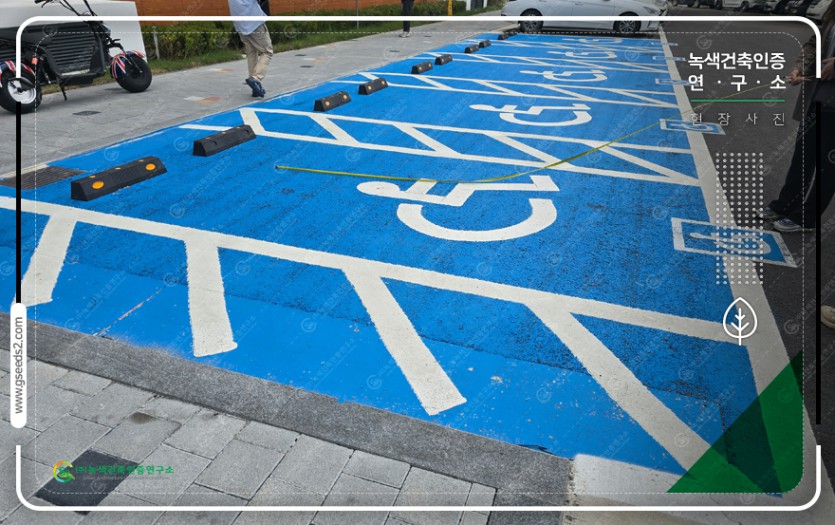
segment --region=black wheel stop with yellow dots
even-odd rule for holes
[[[142,159],[136,160],[71,182],[71,198],[74,200],[89,201],[114,192],[118,190],[166,173],[167,169],[159,158],[150,156]]]
[[[348,93],[344,91],[339,91],[340,92],[315,100],[314,107],[314,111],[321,112],[326,112],[340,106],[351,102],[351,99]]]
[[[256,138],[255,133],[249,125],[240,125],[210,136],[194,141],[193,148],[193,155],[205,157],[211,156]]]
[[[359,87],[358,94],[363,95],[370,95],[388,87],[388,81],[384,78],[376,78],[376,79],[360,84]]]
[[[452,61],[453,61],[453,57],[449,54],[445,54],[435,58],[435,65],[444,65]]]
[[[412,66],[411,74],[421,74],[425,72],[433,69],[432,62],[426,61]]]

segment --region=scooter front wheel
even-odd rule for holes
[[[116,80],[122,88],[133,93],[137,93],[145,91],[150,85],[152,81],[152,72],[150,67],[145,60],[137,56],[132,56],[124,60],[126,72],[122,77]]]
[[[40,104],[42,100],[42,92],[41,87],[31,73],[27,71],[22,71],[22,78],[17,78],[11,70],[5,70],[0,78],[0,106],[15,114],[17,102],[21,103],[21,110],[23,114],[28,113],[36,109]]]

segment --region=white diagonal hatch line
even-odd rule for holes
[[[345,274],[355,289],[373,322],[384,344],[404,375],[426,411],[431,416],[464,403],[467,401],[460,393],[424,343],[409,319],[379,276],[366,272],[346,269]]]
[[[674,458],[685,470],[689,470],[708,449],[710,445],[679,418],[650,391],[610,350],[569,312],[563,309],[558,301],[532,301],[527,304],[534,314],[560,339],[613,400]]]
[[[26,273],[22,281],[22,303],[29,306],[47,303],[52,300],[52,294],[56,285],[65,260],[76,221],[59,215],[51,217],[47,223],[31,259]]]

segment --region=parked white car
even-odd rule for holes
[[[591,16],[661,16],[667,14],[667,0],[508,0],[502,10],[502,15],[512,17],[541,16],[563,16],[568,17]],[[579,28],[585,29],[612,30],[620,34],[630,34],[640,31],[653,31],[658,29],[659,21],[643,22],[633,20],[603,21],[592,22],[575,20],[542,22],[538,21],[525,21],[520,19],[520,29],[524,32],[538,32],[544,27]]]
[[[806,16],[820,24],[822,20],[823,15],[829,6],[832,0],[818,0],[810,5],[806,12]]]
[[[717,9],[727,9],[744,12],[751,10],[757,10],[763,12],[769,12],[773,9],[777,2],[777,0],[717,0],[715,5]]]

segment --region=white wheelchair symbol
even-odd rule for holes
[[[400,221],[412,229],[429,236],[452,241],[487,242],[515,239],[535,234],[551,226],[557,218],[557,211],[551,199],[531,198],[529,202],[531,209],[530,215],[522,221],[507,227],[488,230],[463,230],[447,228],[431,222],[423,216],[423,204],[401,203],[397,209],[397,215]],[[404,192],[396,184],[387,182],[366,182],[358,185],[356,189],[368,195],[455,207],[462,207],[476,191],[558,192],[560,190],[548,176],[537,176],[531,175],[531,183],[458,183],[446,196],[432,195],[428,192],[435,186],[436,182],[424,181],[416,182]]]
[[[590,107],[582,104],[573,104],[569,106],[533,106],[526,110],[518,109],[516,105],[507,105],[500,107],[496,107],[489,105],[478,104],[469,106],[473,110],[486,111],[499,113],[500,118],[505,121],[510,123],[522,125],[556,127],[578,125],[584,124],[590,122],[592,118],[589,112]],[[519,119],[516,115],[524,115],[537,116],[541,115],[545,111],[568,111],[575,116],[573,119],[556,121],[531,121]]]
[[[604,51],[583,51],[577,52],[571,51],[567,52],[563,51],[549,51],[548,54],[563,55],[567,58],[601,59],[612,59],[617,58],[617,53],[610,51]]]
[[[601,38],[577,38],[578,42],[588,43],[615,44],[619,43],[623,43],[624,40],[621,38],[616,38],[605,37]]]
[[[689,131],[710,134],[719,134],[724,135],[724,130],[718,123],[703,123],[687,121],[661,119],[661,130],[676,131]]]
[[[550,70],[540,71],[524,70],[519,73],[542,76],[545,80],[559,81],[582,82],[593,82],[604,81],[608,79],[603,70],[571,71],[567,71],[560,73],[556,73]],[[576,78],[582,75],[590,75],[592,78]]]
[[[692,85],[688,80],[677,80],[666,78],[656,78],[656,85]]]
[[[729,235],[723,235],[718,232],[712,232],[708,235],[695,232],[691,232],[689,236],[694,239],[699,239],[711,241],[718,248],[735,254],[756,255],[764,256],[771,252],[771,246],[764,240],[764,236],[756,232],[749,232],[733,233]]]

